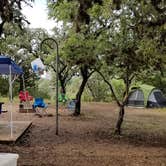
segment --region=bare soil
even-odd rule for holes
[[[32,126],[28,130],[15,144],[5,145],[7,144],[0,144],[0,152],[10,152],[19,154],[18,166],[95,166],[166,166],[166,110],[142,109],[126,108],[126,112],[122,128],[123,130],[122,136],[114,136],[114,130],[118,114],[118,108],[115,104],[97,103],[83,103],[82,108],[81,116],[77,117],[72,116],[72,112],[61,109],[59,112],[59,135],[56,135],[56,125],[55,106],[49,106],[48,111],[54,115],[40,118],[33,113],[18,113],[18,104],[14,106],[13,116],[13,120],[32,120],[33,122]],[[4,120],[8,118],[8,113],[1,113],[0,119]]]

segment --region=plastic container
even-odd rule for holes
[[[17,166],[17,161],[19,157],[19,155],[18,154],[10,153],[0,153],[0,166]]]

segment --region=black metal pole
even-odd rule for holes
[[[41,49],[43,44],[45,44],[43,43],[49,40],[54,42],[56,46],[56,135],[58,135],[59,131],[59,123],[58,110],[59,106],[58,99],[58,84],[59,72],[58,68],[59,70],[59,55],[58,44],[56,40],[52,38],[48,38],[44,39],[41,43]]]

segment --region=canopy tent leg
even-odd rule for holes
[[[9,65],[9,94],[10,108],[10,135],[12,139],[13,137],[13,121],[12,108],[12,103],[13,105],[12,100],[13,97],[12,94],[13,96],[12,91],[12,76],[11,69],[11,65]]]

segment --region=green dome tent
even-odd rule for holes
[[[162,91],[158,89],[153,86],[148,85],[144,84],[137,86],[133,86],[130,91],[126,104],[127,106],[140,107],[166,107],[166,98],[164,97]]]

